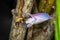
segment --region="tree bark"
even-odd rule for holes
[[[54,26],[52,20],[49,20],[39,24],[35,24],[35,25],[33,25],[32,27],[29,28],[27,28],[27,26],[25,22],[26,19],[28,18],[30,13],[33,13],[34,14],[34,13],[45,12],[49,14],[52,14],[53,17],[53,14],[55,14],[55,11],[51,12],[52,8],[55,10],[53,7],[54,5],[55,0],[39,0],[39,4],[37,4],[36,0],[24,0],[24,3],[21,4],[24,4],[24,5],[22,5],[23,6],[21,10],[19,9],[19,6],[21,6],[20,2],[21,3],[21,0],[17,0],[17,5],[16,5],[16,8],[12,10],[12,14],[13,14],[13,20],[12,20],[11,32],[10,32],[10,37],[9,37],[9,40],[25,40],[24,38],[26,38],[26,40],[51,40],[51,38],[53,36],[53,32],[54,32]],[[19,27],[16,27],[15,23],[16,23],[16,19],[17,19],[18,15],[20,16],[20,15],[22,15],[22,18],[24,18],[24,21],[22,23],[19,23]],[[21,11],[20,13],[22,14],[18,14],[19,11]],[[26,33],[28,33],[26,34]],[[22,10],[22,11],[21,10]],[[54,20],[53,20],[54,21]],[[28,29],[28,30],[27,30]]]
[[[34,3],[33,0],[24,0],[24,7],[21,9],[21,7],[23,6],[23,3],[22,3],[23,1],[21,2],[21,0],[17,0],[17,5],[16,5],[16,9],[14,9],[12,10],[12,14],[13,14],[12,26],[11,27],[10,37],[9,37],[9,40],[24,40],[25,37],[25,34],[26,34],[26,29],[28,28],[26,27],[27,26],[25,22],[22,23],[19,23],[19,26],[16,26],[15,23],[16,23],[16,19],[17,19],[17,17],[21,17],[21,14],[25,21],[25,17],[27,17],[29,12],[30,13],[33,6],[33,4]],[[22,9],[22,12],[21,12]],[[20,9],[19,9],[20,8]],[[21,10],[20,9],[21,9]]]
[[[10,36],[9,40],[24,40],[25,35],[27,27],[26,29],[26,23],[23,21],[21,24],[20,21],[18,27],[16,24],[17,17],[22,17],[22,12],[21,12],[23,5],[23,0],[17,0],[17,4],[16,9],[13,9],[12,11],[13,17],[11,29]],[[22,4],[21,5],[21,3],[22,3]],[[20,15],[19,16],[19,14],[20,14]]]

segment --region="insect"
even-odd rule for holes
[[[51,15],[50,17],[47,13],[38,13],[36,14],[30,14],[31,18],[28,18],[26,21],[27,27],[31,27],[34,23],[35,24],[41,23],[50,19],[51,19]]]

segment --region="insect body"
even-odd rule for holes
[[[50,19],[52,17],[50,16],[46,13],[36,13],[38,14],[33,14],[29,15],[32,17],[30,19],[29,17],[26,21],[27,27],[31,27],[34,23],[35,24],[41,23]]]

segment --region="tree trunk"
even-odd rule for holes
[[[36,0],[24,0],[24,6],[23,5],[22,12],[21,13],[22,13],[22,16],[24,18],[24,21],[22,23],[19,23],[19,26],[17,28],[15,24],[16,23],[16,20],[18,15],[18,11],[20,10],[21,11],[19,8],[19,6],[21,6],[20,2],[21,2],[21,0],[17,0],[17,5],[16,5],[16,9],[14,9],[12,10],[12,14],[13,14],[12,26],[11,27],[10,37],[9,37],[9,40],[25,40],[26,39],[26,40],[51,40],[52,37],[53,35],[53,32],[54,32],[54,25],[53,25],[53,22],[54,20],[49,20],[39,24],[35,24],[35,25],[33,25],[32,27],[29,28],[27,28],[27,26],[26,24],[25,21],[29,16],[30,13],[33,13],[34,14],[34,13],[45,12],[52,15],[53,17],[55,13],[54,11],[53,12],[51,12],[53,8],[55,10],[55,8],[54,8],[56,6],[54,5],[55,0],[39,0],[39,2],[37,3]],[[29,29],[27,30],[27,29]],[[24,38],[26,38],[24,39]],[[54,6],[54,7],[53,7]],[[27,33],[27,34],[26,34]]]
[[[12,20],[11,32],[10,32],[10,37],[9,37],[9,40],[24,40],[25,37],[25,34],[26,34],[26,29],[28,28],[26,27],[27,26],[26,23],[23,21],[23,23],[19,23],[19,25],[17,26],[15,24],[16,23],[16,20],[18,16],[20,16],[18,13],[19,11],[21,11],[19,8],[21,8],[21,6],[23,6],[22,2],[20,3],[21,0],[17,0],[17,5],[16,5],[16,9],[14,9],[12,10],[12,14],[13,14],[13,20]],[[24,19],[25,20],[26,17],[28,17],[28,13],[30,13],[33,6],[33,0],[24,0],[24,7],[22,8],[22,12],[20,14],[22,13],[22,15]],[[29,3],[28,3],[29,2]],[[20,6],[20,7],[19,7]]]

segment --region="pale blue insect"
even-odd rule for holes
[[[34,23],[35,24],[41,23],[50,19],[51,19],[51,15],[50,17],[47,13],[38,13],[36,14],[30,14],[31,18],[28,18],[26,21],[27,27],[31,27]]]

